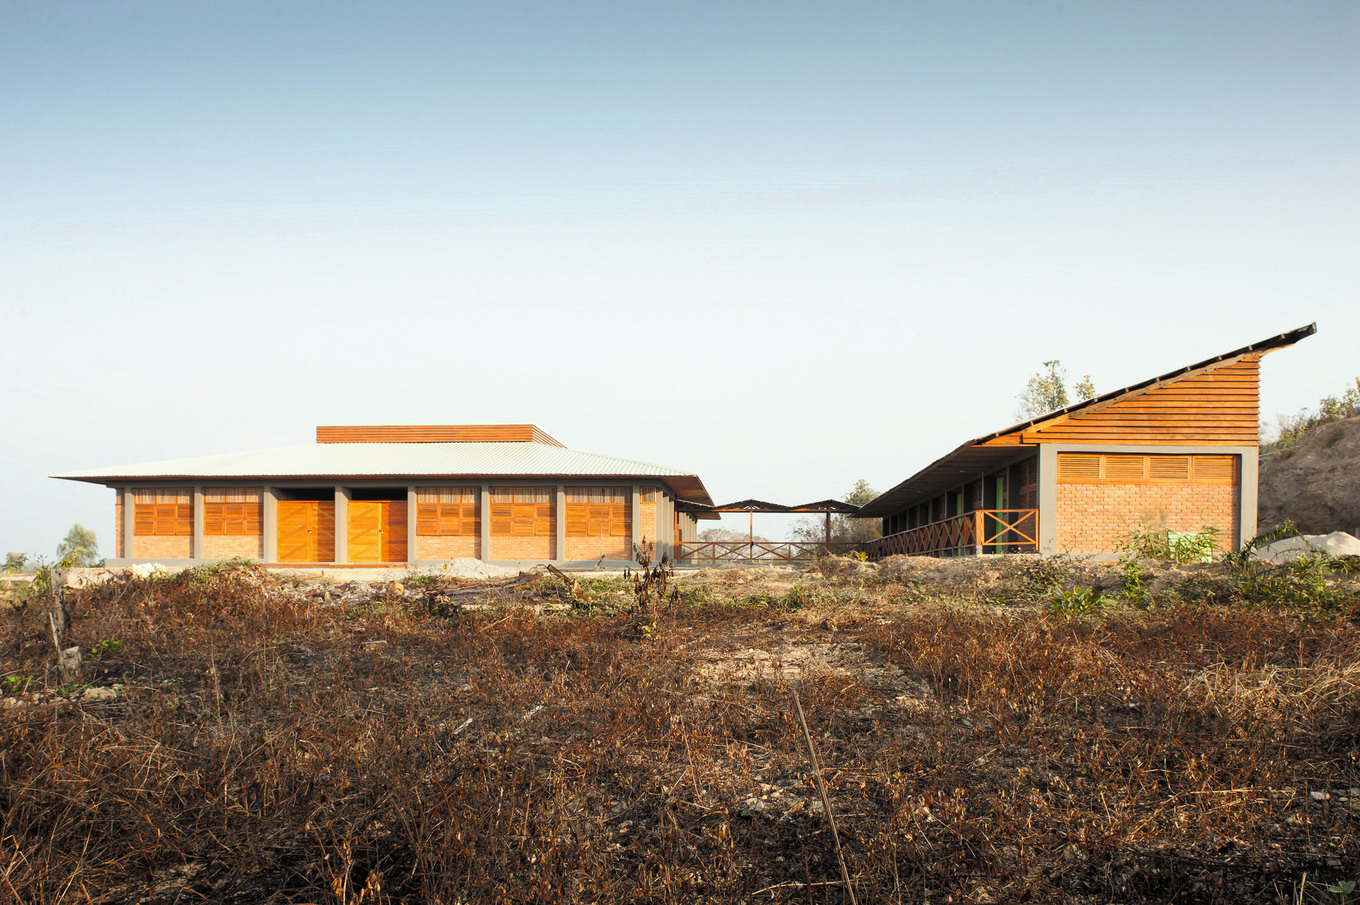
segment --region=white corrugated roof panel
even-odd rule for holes
[[[113,483],[126,480],[271,478],[275,479],[330,478],[426,478],[463,476],[498,477],[655,477],[667,480],[682,498],[712,504],[702,484],[694,474],[662,466],[573,450],[538,442],[438,442],[432,443],[327,443],[188,458],[60,473],[51,477],[95,483]]]

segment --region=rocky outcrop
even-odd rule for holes
[[[1320,425],[1306,432],[1295,447],[1270,457],[1261,463],[1258,509],[1258,531],[1263,532],[1289,519],[1305,534],[1326,534],[1339,530],[1360,536],[1360,416]]]

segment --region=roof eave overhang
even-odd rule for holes
[[[998,446],[987,446],[971,441],[944,456],[859,509],[851,518],[881,518],[925,501],[1033,455],[1036,446],[1010,444]]]
[[[696,475],[592,474],[397,474],[380,474],[320,474],[290,475],[272,474],[226,475],[176,474],[150,475],[122,475],[116,474],[92,475],[54,474],[51,478],[115,487],[134,484],[182,481],[211,482],[215,484],[321,481],[342,483],[346,481],[433,481],[454,480],[477,481],[554,480],[589,481],[623,480],[640,483],[662,483],[670,487],[677,499],[712,507],[713,502],[701,480]]]

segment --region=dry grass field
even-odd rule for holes
[[[191,570],[169,578],[121,579],[69,593],[70,641],[85,652],[83,681],[58,688],[41,602],[16,593],[0,620],[0,901],[157,903],[850,902],[791,696],[800,696],[859,903],[1343,902],[1360,872],[1360,636],[1354,563],[1333,561],[1288,568],[1096,566],[993,557],[982,562],[894,560],[880,566],[831,561],[809,571],[719,570],[678,574],[660,601],[638,608],[631,581],[583,576],[480,590],[409,583],[363,594],[348,586],[287,584],[251,567]]]

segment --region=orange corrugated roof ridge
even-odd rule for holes
[[[316,443],[436,443],[459,442],[535,442],[565,448],[561,443],[533,424],[497,425],[389,425],[317,426],[316,431]]]

